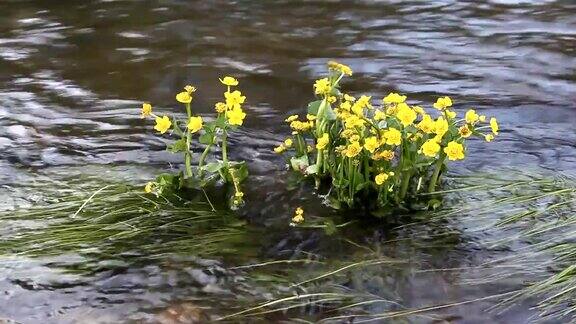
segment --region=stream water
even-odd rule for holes
[[[356,74],[342,85],[353,94],[368,94],[379,98],[391,91],[409,94],[409,98],[429,104],[439,95],[451,95],[460,113],[471,107],[500,119],[502,131],[496,142],[471,144],[467,161],[451,164],[451,175],[530,173],[551,175],[576,169],[576,4],[569,0],[403,1],[182,1],[168,0],[146,1],[49,1],[3,0],[0,6],[0,210],[8,211],[46,203],[57,197],[89,191],[111,182],[125,181],[139,186],[159,172],[180,167],[181,160],[165,152],[164,140],[153,133],[152,125],[138,118],[141,101],[148,101],[166,114],[184,114],[173,95],[186,83],[198,86],[193,110],[208,115],[223,93],[217,77],[234,74],[247,98],[245,126],[231,138],[231,157],[249,161],[251,178],[245,188],[248,206],[240,213],[255,234],[245,236],[249,242],[233,255],[213,255],[209,258],[174,256],[119,266],[99,255],[97,270],[82,275],[61,269],[63,264],[77,262],[87,257],[71,251],[43,258],[9,254],[0,258],[0,317],[22,323],[54,323],[179,322],[175,314],[186,313],[193,318],[197,312],[213,320],[228,313],[234,303],[273,298],[259,279],[248,280],[244,272],[231,270],[235,266],[312,254],[325,260],[352,261],[379,255],[409,262],[404,265],[359,271],[339,284],[414,308],[465,301],[513,290],[531,277],[517,277],[481,286],[467,283],[475,270],[426,272],[422,270],[466,267],[515,252],[513,248],[494,251],[481,243],[498,232],[466,232],[477,223],[472,217],[453,220],[437,228],[424,224],[414,232],[380,224],[347,230],[346,239],[370,247],[370,251],[311,230],[290,229],[287,225],[295,207],[303,204],[310,217],[331,215],[305,188],[286,190],[284,161],[271,150],[290,132],[282,122],[287,115],[301,112],[312,97],[312,82],[324,72],[326,60],[335,59],[351,66]],[[397,319],[425,323],[448,321],[460,323],[523,323],[535,313],[525,303],[499,313],[485,310],[498,301],[489,299],[440,310],[437,318],[417,317]],[[0,220],[0,236],[18,235],[19,229],[45,226],[43,220]],[[448,228],[458,233],[436,241],[412,233],[431,233]],[[272,277],[287,267],[308,271],[300,265],[281,265],[259,275]],[[298,314],[318,321],[317,313],[309,308]],[[288,321],[289,317],[266,317],[263,322]],[[390,309],[375,305],[365,311],[376,313]],[[457,196],[456,205],[475,197]]]

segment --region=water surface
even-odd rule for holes
[[[180,168],[180,160],[164,151],[164,140],[153,134],[151,123],[140,120],[138,110],[142,101],[151,101],[156,110],[169,114],[184,114],[173,95],[188,82],[199,87],[193,109],[207,116],[224,91],[217,78],[227,74],[237,76],[248,99],[246,125],[232,138],[232,158],[249,160],[252,176],[246,192],[250,206],[242,214],[256,230],[268,229],[238,259],[216,256],[212,259],[158,260],[82,276],[61,272],[52,260],[7,257],[0,267],[0,316],[26,323],[71,321],[81,318],[104,322],[157,320],[160,313],[176,305],[201,305],[210,315],[223,315],[238,296],[247,296],[250,289],[238,284],[243,274],[225,270],[238,265],[279,258],[298,257],[304,252],[341,260],[341,254],[354,253],[357,260],[367,256],[349,246],[332,244],[335,239],[310,231],[286,230],[292,209],[303,203],[312,216],[328,215],[332,212],[314,207],[317,203],[305,189],[286,191],[283,161],[271,151],[290,131],[281,123],[288,114],[299,113],[312,98],[312,81],[323,74],[326,60],[335,59],[352,66],[356,74],[342,86],[354,95],[367,94],[379,98],[392,91],[409,94],[409,98],[429,104],[442,94],[452,96],[460,113],[471,107],[500,119],[503,129],[496,143],[472,143],[467,161],[453,164],[453,174],[468,174],[481,171],[499,175],[511,169],[542,173],[576,169],[576,4],[571,1],[212,1],[7,1],[0,4],[0,209],[7,210],[51,202],[54,198],[92,190],[107,181],[123,180],[139,185],[161,171]],[[478,242],[485,238],[466,233],[471,224],[457,221],[449,225],[462,234],[435,248],[403,231],[389,231],[387,226],[376,226],[368,232],[350,230],[349,236],[366,245],[380,248],[379,255],[414,261],[380,276],[368,273],[358,288],[412,307],[455,302],[508,291],[505,284],[480,288],[459,282],[459,274],[431,272],[415,276],[414,271],[468,266],[512,251],[492,251]],[[494,322],[520,323],[533,314],[525,307],[499,315],[483,311],[492,301],[457,306],[444,311],[445,318],[468,323]],[[25,224],[5,220],[0,233],[17,233],[19,226],[42,226],[42,221]],[[79,256],[72,253],[54,257],[63,262],[78,262]],[[86,187],[67,182],[87,174]],[[391,237],[407,243],[386,243]],[[417,322],[433,321],[428,318],[412,318]],[[266,295],[265,285],[255,295]]]

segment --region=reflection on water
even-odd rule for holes
[[[64,190],[68,168],[91,164],[115,164],[114,177],[140,183],[159,170],[178,167],[179,160],[165,153],[163,141],[152,134],[151,127],[140,120],[137,109],[143,99],[168,113],[183,113],[172,97],[186,82],[199,86],[194,108],[201,113],[209,113],[222,90],[216,78],[226,74],[237,75],[248,98],[246,126],[232,144],[235,157],[251,161],[252,177],[247,199],[263,202],[244,212],[254,223],[274,230],[259,250],[245,252],[263,259],[296,255],[296,251],[333,255],[340,248],[319,243],[319,234],[294,233],[283,236],[290,209],[306,202],[305,188],[285,193],[281,160],[270,151],[287,132],[281,122],[287,114],[299,112],[311,98],[311,85],[329,59],[338,59],[355,69],[354,78],[343,85],[353,93],[366,93],[379,97],[392,90],[411,94],[414,100],[430,102],[438,95],[452,95],[460,112],[472,107],[500,117],[504,134],[492,145],[471,145],[470,159],[454,166],[456,173],[500,167],[529,169],[570,170],[576,166],[576,113],[576,4],[571,1],[311,1],[95,1],[6,1],[0,4],[0,211],[47,201],[88,189],[78,185]],[[6,292],[0,304],[0,315],[22,320],[34,315],[30,322],[83,316],[113,321],[144,309],[159,312],[173,304],[182,309],[193,309],[186,302],[208,296],[214,292],[198,292],[186,271],[209,272],[209,265],[179,266],[175,271],[154,263],[88,278],[65,275],[51,268],[49,261],[9,259],[0,268],[0,290]],[[486,295],[481,291],[452,284],[455,278],[438,274],[414,277],[405,274],[372,280],[365,288],[398,295],[407,306],[449,302]],[[431,267],[453,267],[487,256],[481,246],[478,253],[465,238],[453,237],[454,242],[435,251],[418,243],[381,244],[383,255],[432,262]],[[472,322],[487,321],[482,305],[454,312]],[[364,243],[387,241],[390,235],[410,238],[410,234],[377,232],[374,236],[357,238]],[[10,223],[0,226],[0,235],[20,226],[39,225]],[[170,284],[157,283],[167,291],[152,290],[154,279]],[[525,315],[515,314],[509,320],[522,323]],[[221,275],[226,281],[234,281],[235,275]],[[439,290],[422,293],[432,286]]]

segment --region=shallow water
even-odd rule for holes
[[[140,185],[161,170],[179,167],[179,159],[164,152],[164,142],[152,132],[151,125],[139,119],[140,101],[151,101],[156,109],[171,114],[184,113],[174,101],[175,91],[190,82],[199,88],[193,109],[208,115],[223,93],[217,78],[227,74],[237,76],[248,99],[246,125],[232,140],[232,157],[250,161],[251,177],[246,200],[260,201],[242,212],[256,232],[266,228],[261,240],[241,249],[243,257],[215,256],[211,259],[156,260],[80,276],[61,272],[58,261],[9,256],[0,267],[0,316],[25,323],[91,321],[155,321],[165,309],[188,302],[200,306],[214,316],[225,315],[237,297],[249,303],[249,295],[267,296],[266,286],[254,281],[241,285],[245,275],[226,268],[278,258],[299,257],[305,252],[340,261],[347,252],[362,260],[362,249],[333,243],[338,240],[313,231],[286,231],[292,208],[302,203],[313,216],[329,215],[302,189],[286,191],[283,161],[270,151],[289,131],[281,122],[288,114],[299,113],[312,98],[311,82],[323,73],[326,60],[335,59],[352,66],[356,75],[343,86],[354,94],[364,93],[380,97],[391,90],[409,94],[412,99],[430,104],[438,95],[452,95],[460,112],[472,106],[486,114],[499,116],[503,130],[497,141],[489,145],[473,143],[467,161],[453,165],[453,175],[482,171],[498,175],[511,169],[539,173],[576,169],[576,4],[571,1],[473,1],[148,1],[2,1],[0,23],[0,211],[50,202],[57,197],[93,190],[103,183],[92,178],[84,184],[68,185],[79,174],[95,175],[105,181],[126,180]],[[377,246],[379,255],[408,260],[409,264],[383,274],[366,273],[364,279],[345,284],[394,300],[409,308],[467,300],[508,291],[505,282],[480,288],[458,280],[473,274],[435,273],[414,274],[421,269],[451,268],[475,264],[513,251],[492,251],[480,243],[486,238],[466,232],[475,222],[468,220],[448,224],[460,234],[436,245],[410,236],[410,232],[390,231],[379,225],[367,233],[357,228],[345,234],[364,245]],[[493,322],[522,323],[533,313],[523,306],[500,315],[483,311],[493,300],[444,309],[445,318],[468,323]],[[43,226],[41,222],[0,221],[0,235],[17,233],[19,227]],[[62,262],[76,263],[79,255],[52,256]],[[511,288],[527,277],[508,281]],[[401,238],[400,243],[382,243],[392,238]],[[417,322],[433,321],[428,318],[410,318]],[[431,233],[440,229],[422,227]]]

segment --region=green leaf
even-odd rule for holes
[[[206,171],[211,173],[215,173],[217,172],[224,167],[224,166],[223,162],[219,161],[217,162],[212,162],[208,163],[201,168]]]
[[[323,100],[319,100],[308,103],[308,107],[307,110],[309,114],[316,115],[318,114],[319,107]]]
[[[247,178],[249,174],[247,166],[245,162],[242,162],[233,167],[236,171],[236,175],[238,179],[239,182],[241,182]]]
[[[318,166],[317,164],[313,164],[313,165],[308,166],[305,171],[305,173],[309,175],[316,174],[318,173]]]
[[[187,151],[187,145],[186,140],[187,139],[183,138],[179,140],[177,140],[171,144],[167,145],[167,150],[172,153],[175,153]]]
[[[178,125],[178,122],[174,116],[172,119],[173,123],[173,127],[174,133],[175,133],[181,137],[183,137],[185,136],[183,131],[182,131]]]
[[[303,155],[299,157],[292,157],[290,160],[291,165],[294,171],[301,171],[305,170],[308,166],[309,164],[307,155]]]
[[[325,227],[324,228],[326,235],[330,236],[336,233],[337,232],[337,228],[334,222],[330,219],[329,219],[324,222]]]
[[[200,143],[202,144],[209,145],[214,144],[214,133],[207,130],[204,134],[200,135],[199,140]]]

